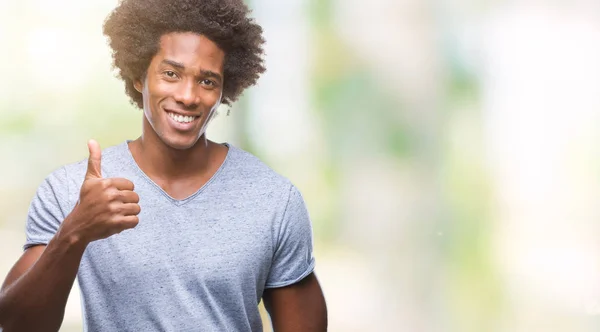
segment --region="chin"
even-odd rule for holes
[[[186,150],[192,148],[197,142],[199,138],[199,137],[192,138],[188,137],[179,137],[175,138],[165,137],[161,137],[161,139],[165,144],[166,145],[174,149],[179,150]]]

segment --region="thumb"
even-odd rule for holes
[[[84,179],[97,178],[102,178],[101,171],[101,149],[99,143],[92,139],[88,141],[89,156],[88,161],[87,171]]]

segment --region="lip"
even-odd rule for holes
[[[165,114],[167,118],[167,122],[169,123],[172,128],[178,131],[189,131],[193,130],[196,126],[197,122],[201,119],[201,115],[186,114],[186,113],[175,111],[168,109],[163,109],[165,110]],[[169,112],[172,113],[184,116],[193,116],[194,120],[188,123],[181,123],[176,121],[168,115]]]
[[[183,111],[175,110],[171,109],[163,108],[164,111],[168,113],[172,113],[180,115],[185,116],[199,117],[201,114],[199,115],[191,113],[188,113]]]

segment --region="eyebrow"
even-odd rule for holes
[[[201,70],[200,71],[200,75],[204,77],[210,77],[216,79],[221,83],[222,79],[221,75],[213,71],[209,70],[203,70],[205,69]],[[166,64],[180,70],[184,70],[185,69],[185,65],[181,63],[171,60],[167,59],[163,59],[161,62],[162,64]]]

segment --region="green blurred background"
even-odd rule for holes
[[[254,15],[266,32],[267,72],[229,111],[224,107],[208,131],[211,139],[230,142],[253,153],[297,185],[305,196],[313,222],[316,245],[317,271],[328,301],[331,331],[597,331],[600,327],[600,223],[600,133],[600,3],[596,1],[555,1],[285,0],[250,0]],[[128,103],[123,86],[111,70],[110,53],[100,27],[116,0],[0,0],[0,105],[0,276],[4,277],[21,253],[28,205],[42,179],[58,166],[87,157],[86,140],[96,138],[104,148],[140,136],[141,112]],[[78,289],[75,285],[61,332],[81,331]]]

